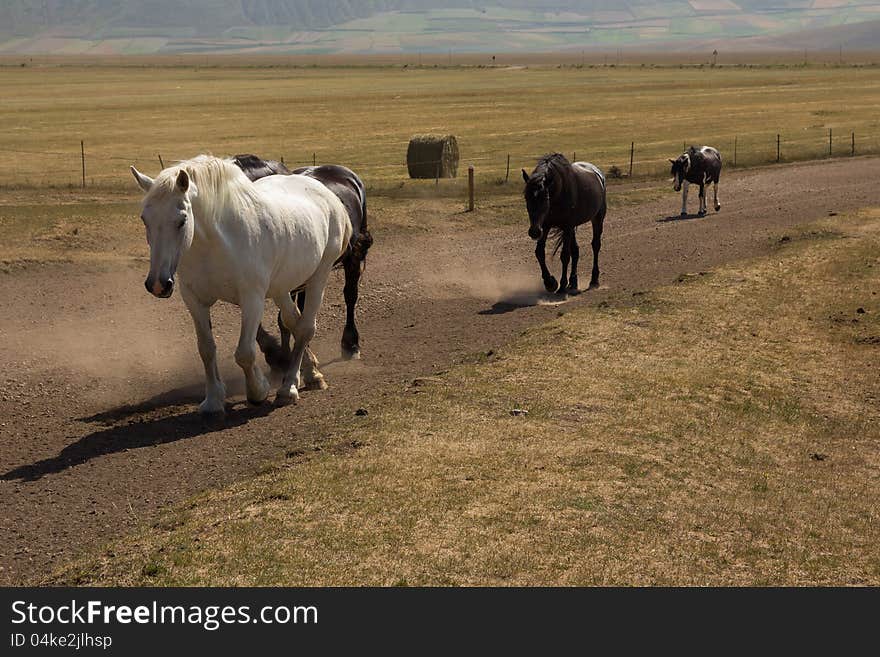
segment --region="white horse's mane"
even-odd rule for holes
[[[156,178],[147,196],[155,196],[172,193],[175,188],[178,175],[181,170],[185,170],[198,192],[193,199],[193,205],[200,210],[197,214],[200,220],[213,221],[228,213],[243,215],[252,209],[256,203],[257,193],[251,180],[233,162],[206,154],[202,154],[163,170]]]

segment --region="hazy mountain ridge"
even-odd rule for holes
[[[0,6],[0,52],[185,52],[189,51],[332,52],[384,52],[455,49],[462,50],[534,50],[579,47],[611,47],[689,40],[761,39],[783,34],[837,27],[836,38],[845,39],[849,25],[880,18],[880,0],[627,0],[442,0],[257,0],[4,0]],[[880,47],[880,33],[863,29],[857,32],[860,47]]]

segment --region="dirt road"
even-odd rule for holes
[[[381,215],[373,219],[376,241],[364,281],[360,309],[363,361],[329,363],[323,368],[331,389],[305,393],[298,406],[249,408],[242,402],[241,377],[231,361],[238,321],[237,308],[218,308],[214,319],[228,386],[235,402],[224,423],[206,424],[194,410],[203,389],[190,321],[177,295],[167,302],[151,298],[142,290],[143,267],[32,266],[0,276],[0,533],[0,584],[36,583],[51,568],[85,550],[94,549],[136,527],[153,522],[160,509],[208,487],[219,486],[260,469],[266,461],[292,451],[332,445],[332,418],[364,408],[379,414],[387,397],[403,389],[413,377],[432,374],[472,354],[499,346],[529,326],[555,317],[558,306],[536,302],[540,281],[525,223],[518,227],[480,228],[478,212],[472,229],[459,220],[440,233],[383,235]],[[566,308],[671,282],[677,275],[768,252],[786,228],[839,212],[880,204],[880,158],[775,167],[726,175],[720,188],[722,213],[684,220],[669,217],[680,201],[672,191],[664,199],[610,211],[602,254],[602,288],[568,300]],[[342,310],[341,277],[334,277],[321,317],[316,352],[323,361],[337,357]],[[582,231],[581,281],[589,280],[589,234]]]

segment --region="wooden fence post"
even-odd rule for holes
[[[853,130],[851,137],[852,138],[851,147],[851,156],[855,156],[855,134]]]
[[[832,157],[833,150],[832,143],[832,139],[833,129],[829,127],[829,157]]]
[[[160,153],[158,154],[157,153],[160,164],[161,169],[164,170],[164,163]]]
[[[84,142],[85,141],[81,140],[81,152],[82,174],[82,188],[86,188],[86,169],[84,151]]]
[[[471,212],[474,210],[474,166],[469,164],[468,171],[468,191],[469,195],[468,206],[468,211]]]
[[[736,168],[737,164],[737,154],[738,140],[738,136],[735,136],[734,147],[733,167]]]
[[[634,149],[634,140],[631,144],[630,166],[629,167],[629,177],[631,178],[633,174]]]
[[[780,134],[777,134],[777,147],[776,162],[779,163],[780,161]]]
[[[507,165],[505,179],[505,183],[509,183],[510,165],[510,155],[508,152],[507,157]]]

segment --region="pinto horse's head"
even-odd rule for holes
[[[198,193],[186,170],[179,168],[170,168],[165,170],[154,180],[143,174],[132,166],[131,171],[140,187],[146,194],[143,200],[141,218],[145,226],[147,239],[150,249],[150,269],[145,282],[146,289],[158,298],[169,298],[173,292],[175,276],[181,256],[193,244],[194,224],[191,200]]]
[[[682,184],[690,168],[690,156],[686,153],[684,153],[674,160],[670,159],[671,166],[671,175],[673,179],[674,189],[677,192],[681,190]]]
[[[550,185],[545,173],[534,173],[530,176],[522,169],[522,174],[526,184],[524,194],[530,222],[528,233],[532,239],[538,240],[543,233],[545,221],[550,208]]]

